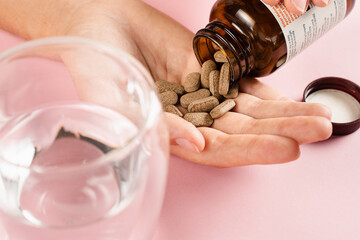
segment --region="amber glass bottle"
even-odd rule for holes
[[[205,28],[198,31],[194,38],[194,51],[197,58],[201,64],[207,60],[212,58],[213,54],[220,49],[227,57],[232,67],[232,81],[237,81],[246,75],[257,77],[265,76],[273,72],[290,59],[343,19],[351,10],[354,4],[354,0],[332,0],[329,6],[324,8],[314,7],[311,3],[306,13],[300,16],[289,13],[282,4],[272,7],[266,5],[259,0],[218,0],[213,7],[210,16],[210,22]]]

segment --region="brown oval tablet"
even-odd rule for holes
[[[188,110],[180,105],[181,104],[177,104],[176,106],[184,116],[186,113],[188,113]]]
[[[227,94],[223,96],[228,99],[233,99],[237,97],[238,95],[239,89],[237,88],[239,88],[237,83],[236,83],[232,85],[231,86]]]
[[[188,74],[185,78],[184,83],[183,85],[186,92],[193,92],[198,90],[200,86],[200,82],[201,74],[197,72],[195,72]]]
[[[165,111],[179,116],[179,117],[183,117],[183,115],[181,111],[174,105],[167,105],[164,109]]]
[[[212,96],[204,98],[191,102],[188,107],[188,111],[193,113],[194,112],[208,112],[218,105],[219,105],[219,101],[216,97]]]
[[[155,84],[159,93],[162,93],[168,91],[173,91],[177,94],[181,95],[184,94],[185,91],[183,86],[177,83],[170,82],[162,80],[159,80],[155,82]]]
[[[192,93],[188,93],[182,96],[181,95],[180,102],[181,106],[185,108],[188,108],[189,104],[194,101],[196,100],[210,96],[210,91],[207,89],[201,89],[197,91]]]
[[[210,114],[213,119],[219,118],[229,111],[233,108],[234,108],[236,104],[234,100],[232,99],[228,99],[223,102],[210,111]]]
[[[194,126],[199,127],[209,127],[212,125],[213,121],[209,113],[202,112],[199,112],[195,113],[189,113],[185,114],[184,119],[193,124]]]
[[[228,62],[227,58],[222,51],[217,51],[213,56],[216,62],[223,63],[224,63]]]
[[[202,87],[207,88],[209,88],[209,78],[210,72],[217,69],[216,63],[212,60],[208,60],[204,62],[202,66],[201,77],[201,83]]]
[[[159,98],[162,103],[162,104],[164,107],[168,105],[175,105],[177,103],[178,99],[178,95],[173,91],[167,91],[159,94]]]
[[[209,89],[212,95],[217,98],[219,99],[221,96],[218,90],[219,88],[219,84],[220,72],[217,70],[213,70],[215,71],[210,72],[209,79]]]
[[[220,72],[219,87],[219,92],[221,95],[225,95],[228,93],[230,82],[230,67],[229,63],[224,63],[221,68]]]

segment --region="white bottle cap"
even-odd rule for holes
[[[331,109],[332,115],[333,135],[345,135],[355,132],[360,126],[360,87],[355,83],[345,79],[337,77],[324,77],[311,82],[305,89],[303,99],[305,102],[320,103],[325,105]]]

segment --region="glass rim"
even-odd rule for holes
[[[144,76],[144,80],[148,88],[149,89],[144,89],[144,98],[148,105],[148,108],[143,116],[144,121],[138,127],[136,134],[131,138],[128,141],[125,145],[115,149],[99,157],[94,161],[85,165],[66,166],[57,168],[44,166],[31,166],[27,167],[16,164],[5,159],[0,156],[0,163],[5,162],[16,168],[26,169],[32,172],[37,172],[41,173],[57,171],[55,172],[63,172],[76,171],[79,167],[82,170],[96,166],[105,164],[113,161],[112,160],[108,161],[106,160],[102,162],[100,160],[106,157],[113,155],[127,156],[139,143],[147,131],[150,130],[154,121],[158,116],[159,112],[161,112],[161,107],[153,87],[153,79],[149,71],[134,57],[122,50],[98,41],[86,38],[73,36],[63,36],[59,37],[51,37],[32,40],[24,42],[0,53],[0,65],[7,61],[6,60],[15,56],[25,50],[48,45],[63,44],[85,44],[90,46],[101,53],[105,53],[115,60],[118,59],[125,59],[131,66],[135,67],[135,71],[137,71]]]

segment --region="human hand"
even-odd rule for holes
[[[299,155],[299,145],[324,140],[331,135],[330,111],[320,104],[300,103],[291,101],[264,84],[254,79],[244,79],[240,84],[241,93],[237,99],[237,106],[233,111],[214,121],[213,128],[196,128],[188,122],[174,115],[165,113],[167,118],[170,131],[171,152],[187,160],[201,164],[219,167],[229,167],[252,164],[263,164],[282,163],[297,159]],[[53,13],[47,8],[47,12],[51,16],[44,20],[46,26],[44,31],[37,29],[35,25],[28,27],[29,32],[23,35],[28,38],[33,38],[57,35],[65,35],[80,36],[105,42],[121,49],[137,58],[151,73],[155,80],[164,80],[180,83],[189,72],[200,71],[200,67],[194,55],[192,48],[193,33],[162,13],[142,2],[137,0],[80,0],[75,2],[71,1],[67,4],[76,4],[81,3],[80,7],[72,7],[70,12],[66,13],[62,8],[53,8]],[[82,92],[82,99],[96,102],[89,89],[89,83],[81,80],[76,86],[79,92]],[[63,4],[68,0],[54,1],[47,0],[52,4]],[[53,24],[49,24],[50,18],[61,17]],[[112,87],[104,82],[104,89]],[[21,30],[13,31],[21,36]],[[57,13],[57,9],[62,9],[61,14]],[[35,0],[44,4],[44,0]]]
[[[318,104],[300,103],[291,101],[264,84],[254,79],[247,79],[240,82],[242,92],[236,100],[237,104],[235,110],[214,121],[213,128],[196,128],[181,118],[171,114],[166,113],[170,129],[171,145],[171,152],[187,160],[206,165],[221,167],[228,167],[251,164],[281,163],[296,159],[299,155],[299,144],[309,143],[327,139],[331,134],[330,111],[325,107]],[[151,7],[140,1],[133,0],[99,4],[91,4],[81,10],[76,20],[66,34],[90,38],[109,43],[131,54],[144,64],[152,74],[155,80],[165,79],[169,81],[181,83],[187,73],[201,70],[193,54],[192,45],[193,34],[170,18]],[[126,9],[121,6],[126,1]]]
[[[308,7],[310,0],[263,0],[263,2],[271,6],[279,4],[281,2],[283,2],[286,8],[291,12],[295,14],[301,15],[301,14],[305,13]],[[331,0],[311,0],[315,5],[316,6],[321,7],[325,7],[329,5]]]

